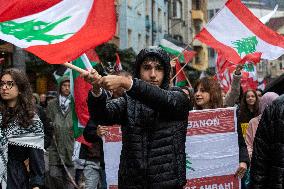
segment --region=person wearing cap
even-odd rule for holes
[[[59,84],[58,96],[55,98],[49,101],[47,108],[47,115],[50,120],[52,120],[53,132],[53,139],[48,149],[49,155],[49,171],[52,187],[54,189],[69,189],[74,188],[67,174],[67,170],[74,178],[74,167],[72,159],[74,140],[72,126],[72,113],[70,105],[71,100],[70,97],[70,79],[66,77],[63,77]]]
[[[125,189],[135,188],[156,189],[182,189],[186,182],[186,161],[185,146],[188,117],[188,113],[190,109],[190,103],[186,94],[178,87],[169,88],[170,74],[170,60],[169,56],[165,51],[158,47],[152,47],[141,50],[136,59],[133,78],[123,76],[111,75],[102,77],[94,70],[90,70],[87,74],[83,74],[85,80],[89,82],[93,85],[93,89],[89,92],[88,103],[90,117],[97,125],[107,125],[120,124],[122,132],[122,149],[120,159],[118,178],[118,187]],[[114,90],[120,87],[124,88],[126,92],[123,97],[111,100],[107,100],[106,90]]]

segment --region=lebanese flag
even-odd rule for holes
[[[245,59],[250,59],[250,63],[245,63],[242,72],[241,85],[244,92],[248,90],[248,89],[252,89],[256,90],[258,82],[257,81],[257,74],[256,65],[259,61],[259,57],[257,53],[254,54],[250,54],[243,58],[244,59],[239,62],[244,62]],[[222,89],[226,92],[229,90],[233,79],[233,74],[235,70],[237,65],[230,62],[221,57],[223,56],[219,54],[217,60],[216,64],[217,72],[217,77],[220,83]]]
[[[178,73],[179,71],[179,73],[176,77],[176,86],[180,87],[187,86],[189,85],[186,79],[186,78],[185,74],[183,70],[181,70],[182,68],[180,64],[179,60],[176,60],[175,69],[176,69],[176,73]]]
[[[71,87],[72,101],[71,100],[73,115],[72,113],[73,121],[73,130],[76,141],[89,145],[84,139],[83,135],[82,135],[84,127],[85,127],[89,119],[89,114],[87,104],[87,99],[89,90],[92,88],[91,84],[87,83],[80,75],[81,74],[76,71],[72,70],[71,79],[70,78],[71,83]],[[72,63],[78,67],[79,67],[85,70],[89,70],[90,69],[98,63],[96,62],[89,62],[88,56],[84,55],[72,62]]]
[[[45,61],[52,64],[61,64],[75,59],[88,50],[109,40],[113,37],[116,27],[116,17],[115,13],[114,0],[85,0],[81,1],[73,0],[66,0],[62,1],[54,0],[45,1],[41,0],[12,0],[10,4],[3,0],[0,6],[0,39],[7,41],[36,55]]]
[[[187,63],[192,60],[193,57],[195,56],[196,52],[194,51],[185,50],[184,48],[180,47],[169,41],[165,39],[162,39],[159,46],[167,52],[172,55],[177,56],[175,57],[179,56],[179,61],[185,63]]]
[[[219,12],[201,31],[195,38],[213,48],[218,52],[222,52],[225,59],[231,62],[236,63],[240,62],[243,57],[248,54],[256,52],[262,53],[262,59],[274,60],[281,56],[284,52],[284,36],[280,35],[266,26],[256,17],[252,14],[246,6],[242,4],[240,0],[228,0],[224,7]]]
[[[117,72],[119,72],[123,70],[119,55],[117,54],[119,53],[114,54],[116,55],[116,62],[114,66],[114,70]]]

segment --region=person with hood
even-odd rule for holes
[[[247,148],[249,155],[250,160],[252,155],[253,149],[253,143],[256,131],[262,114],[266,107],[272,104],[273,100],[274,100],[279,97],[279,95],[273,92],[267,92],[261,97],[259,105],[260,109],[260,115],[254,118],[249,121],[249,125],[247,129],[245,140],[247,145]]]
[[[89,92],[88,105],[91,119],[98,125],[107,125],[120,124],[122,132],[122,148],[118,176],[118,187],[125,189],[143,188],[144,189],[182,189],[186,182],[186,162],[185,145],[188,119],[188,115],[190,104],[188,97],[180,88],[173,87],[169,89],[170,73],[170,60],[169,55],[159,47],[143,48],[136,58],[134,75],[133,73],[133,79],[124,76],[110,75],[102,77],[94,70],[89,71],[88,74],[84,74],[85,80],[89,82],[93,85],[93,89]],[[111,100],[107,100],[106,90],[114,90],[122,86],[127,91],[122,97]]]
[[[49,173],[52,185],[52,188],[57,189],[65,188],[66,189],[74,188],[72,184],[68,175],[74,176],[75,173],[73,164],[72,159],[74,140],[72,126],[72,112],[70,106],[71,99],[70,94],[70,79],[64,76],[59,83],[59,93],[58,97],[53,99],[48,103],[47,110],[47,117],[52,120],[53,132],[53,139],[48,149],[49,155]]]
[[[253,146],[253,151],[251,160],[250,179],[250,189],[282,189],[284,185],[284,176],[283,172],[284,168],[284,95],[282,95],[274,100],[271,105],[266,107],[262,114],[255,136]]]

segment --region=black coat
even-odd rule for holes
[[[132,88],[125,96],[117,99],[107,101],[105,90],[100,97],[95,98],[90,92],[88,102],[91,119],[96,120],[97,124],[108,125],[118,124],[122,125],[122,149],[120,158],[119,175],[118,181],[120,189],[176,189],[186,184],[186,162],[185,146],[189,107],[190,102],[185,93],[180,88],[173,88],[169,90],[165,90],[147,83],[141,80],[134,79]]]
[[[251,189],[284,189],[284,95],[282,95],[273,102],[271,106],[267,107],[263,113],[255,136],[254,143],[252,158],[251,163]]]

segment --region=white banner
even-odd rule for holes
[[[240,183],[238,179],[233,176],[238,167],[239,163],[239,155],[237,131],[236,108],[223,108],[221,109],[217,109],[197,111],[193,111],[189,112],[189,116],[186,143],[186,151],[187,157],[186,161],[187,173],[187,183],[185,189],[240,189]],[[116,189],[118,184],[118,172],[120,153],[122,145],[121,142],[121,131],[119,126],[109,127],[109,131],[104,140],[105,167],[107,179],[108,189]]]

